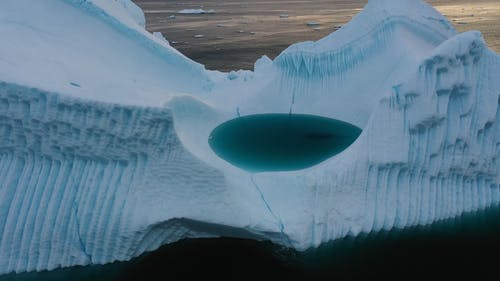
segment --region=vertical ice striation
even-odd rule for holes
[[[0,57],[0,273],[51,269],[75,265],[101,264],[119,260],[127,260],[183,238],[230,236],[269,240],[298,249],[306,249],[337,238],[368,232],[427,224],[500,204],[500,57],[487,48],[479,32],[457,33],[445,18],[421,0],[371,0],[363,11],[348,25],[319,41],[294,44],[273,61],[265,57],[257,62],[255,72],[241,71],[228,74],[207,71],[143,29],[143,14],[129,1],[77,0],[44,1],[8,0],[0,3]],[[222,122],[251,113],[310,113],[339,119],[364,128],[360,137],[343,152],[311,168],[292,172],[250,174],[227,163],[209,150],[208,139],[211,131]],[[71,29],[61,22],[72,22]]]
[[[408,30],[414,37],[433,45],[439,44],[457,33],[450,23],[440,14],[430,6],[420,1],[402,0],[383,0],[375,1],[371,0],[361,12],[339,30],[316,42],[311,41],[298,43],[289,47],[275,60],[275,64],[282,69],[292,75],[314,77],[318,79],[325,76],[341,75],[350,69],[363,62],[370,56],[380,53],[381,49],[395,46],[391,42],[393,36],[399,36],[395,32],[399,29]],[[420,47],[405,45],[411,48]]]
[[[488,50],[479,32],[468,32],[452,38],[440,46],[421,64],[415,77],[403,84],[395,86],[391,95],[381,100],[379,112],[375,113],[367,129],[368,137],[373,144],[384,144],[368,151],[370,167],[370,176],[376,180],[372,187],[374,193],[382,194],[382,198],[373,203],[375,215],[372,219],[371,229],[376,230],[428,223],[495,205],[500,202],[499,191],[499,180],[500,170],[497,163],[499,155],[500,95],[493,77],[500,72],[499,56]],[[397,144],[396,149],[387,146]],[[386,133],[377,134],[377,129]]]
[[[100,264],[118,260],[126,260],[183,238],[226,235],[259,239],[268,238],[274,239],[272,232],[280,232],[267,210],[240,211],[240,216],[234,213],[243,198],[231,199],[233,191],[227,189],[224,174],[202,162],[185,149],[178,138],[173,125],[173,117],[170,109],[126,106],[80,100],[32,88],[1,82],[0,87],[0,204],[0,273],[42,270],[74,265]],[[259,193],[253,190],[244,199],[249,207],[262,205]],[[250,231],[244,230],[245,225],[258,218],[270,221]],[[261,234],[263,230],[269,231],[268,236]]]
[[[0,205],[0,266],[2,272],[50,269],[62,266],[102,262],[108,254],[117,259],[130,255],[127,251],[127,238],[123,236],[132,215],[126,211],[131,202],[128,198],[131,187],[140,183],[149,154],[154,153],[162,146],[175,146],[175,139],[168,125],[172,117],[163,110],[147,108],[118,107],[74,100],[37,90],[5,83],[0,83],[0,135],[0,191],[2,198]]]
[[[385,0],[383,1],[369,1],[365,8],[346,25],[326,37],[315,42],[303,42],[292,45],[282,52],[273,62],[274,69],[277,73],[274,77],[274,82],[253,96],[249,105],[239,105],[243,111],[255,111],[264,112],[272,111],[319,114],[347,121],[363,127],[371,116],[372,110],[383,93],[389,90],[396,83],[402,83],[412,73],[413,68],[408,66],[416,64],[435,48],[448,39],[454,36],[458,33],[445,18],[429,5],[421,1],[403,0]],[[263,98],[271,100],[269,105],[257,102]],[[343,106],[350,103],[349,107]]]
[[[305,248],[348,235],[427,224],[500,204],[500,168],[498,161],[500,154],[500,91],[494,78],[500,71],[500,58],[486,47],[480,33],[468,32],[456,36],[446,41],[414,67],[415,74],[403,83],[395,85],[391,91],[381,98],[362,134],[355,144],[342,154],[321,164],[317,168],[285,175],[264,174],[256,178],[260,183],[261,190],[277,216],[281,218],[297,248]],[[292,204],[282,204],[280,196],[285,193],[291,194],[295,192],[292,197],[302,198]],[[310,224],[311,231],[303,232],[305,222]],[[294,212],[287,209],[294,204]],[[287,182],[281,186],[275,182]]]

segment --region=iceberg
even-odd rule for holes
[[[211,9],[210,10],[198,9],[184,9],[179,11],[178,10],[178,14],[214,14],[215,12],[215,10]]]
[[[225,73],[208,70],[179,53],[162,38],[144,30],[144,15],[131,1],[77,0],[42,1],[4,0],[0,5],[0,225],[0,273],[48,270],[76,265],[102,264],[130,259],[181,239],[224,236],[266,240],[302,251],[345,236],[427,224],[500,204],[500,56],[488,48],[479,32],[471,31],[459,34],[443,16],[422,0],[370,0],[362,12],[337,31],[319,41],[294,44],[273,60],[264,56],[255,63],[255,70]],[[236,167],[222,159],[210,148],[209,137],[215,128],[231,119],[260,114],[300,114],[340,120],[363,129],[358,138],[343,151],[309,168],[290,171],[249,171]]]

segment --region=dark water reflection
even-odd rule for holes
[[[252,172],[273,171],[286,171],[304,169],[317,164],[343,151],[355,141],[361,133],[361,129],[351,124],[338,120],[313,115],[297,114],[260,114],[245,116],[230,120],[220,125],[212,131],[208,142],[217,155],[236,166]]]
[[[76,267],[47,272],[3,275],[0,280],[30,281],[40,280],[182,280],[201,276],[205,280],[221,280],[262,279],[275,278],[279,280],[397,280],[417,279],[428,280],[440,279],[499,280],[500,248],[500,208],[496,207],[483,211],[464,215],[459,218],[443,221],[429,226],[367,234],[341,239],[311,250],[301,253],[266,242],[224,238],[218,239],[202,239],[186,240],[167,246],[129,262],[116,263],[103,266]]]

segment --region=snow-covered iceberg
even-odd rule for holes
[[[132,258],[183,238],[228,236],[268,240],[301,250],[349,235],[430,223],[500,203],[500,56],[487,48],[481,34],[475,31],[458,34],[445,18],[424,2],[412,0],[370,0],[365,9],[348,24],[322,40],[292,45],[273,61],[265,56],[256,62],[254,71],[212,72],[185,57],[162,40],[144,30],[143,15],[131,1],[79,0],[40,1],[22,0],[5,0],[0,3],[0,211],[0,273],[40,270],[77,265],[100,264]],[[285,172],[250,173],[233,166],[220,158],[209,148],[208,139],[212,130],[222,123],[242,115],[289,112],[317,115],[346,121],[364,129],[358,139],[343,152],[308,169]]]

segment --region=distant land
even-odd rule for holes
[[[205,65],[209,69],[225,71],[241,69],[253,69],[254,62],[263,55],[273,58],[290,45],[297,42],[320,39],[335,31],[360,11],[367,1],[325,0],[296,1],[280,0],[269,1],[261,0],[234,0],[230,1],[214,0],[201,1],[191,0],[186,1],[154,0],[134,0],[145,12],[147,20],[147,30],[162,32],[174,47],[190,58]],[[449,19],[459,31],[478,30],[482,32],[490,48],[500,53],[500,0],[467,1],[463,0],[433,0],[427,2],[435,7]],[[178,12],[186,9],[203,10],[208,13],[187,14]]]

